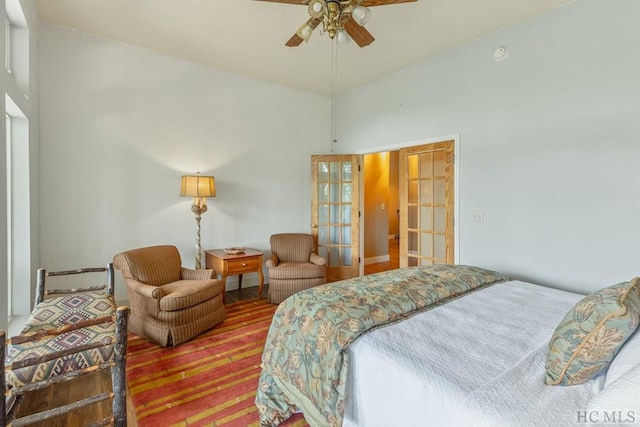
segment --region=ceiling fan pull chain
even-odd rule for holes
[[[336,123],[337,111],[337,105],[336,98],[337,94],[338,72],[338,45],[337,40],[335,37],[332,41],[332,55],[331,84],[331,151],[333,151],[333,146],[338,142],[337,137],[337,127]]]

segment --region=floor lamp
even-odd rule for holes
[[[188,175],[182,176],[180,196],[189,197],[193,197],[193,201],[191,209],[195,216],[197,229],[196,236],[196,246],[195,269],[201,269],[201,230],[200,223],[201,215],[207,211],[206,197],[216,197],[215,180],[213,176],[201,176],[198,171],[197,175]]]

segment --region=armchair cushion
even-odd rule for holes
[[[194,306],[205,300],[211,299],[222,293],[222,282],[214,278],[209,280],[182,280],[166,284],[161,287],[165,294],[160,301],[160,311],[171,311],[180,310]]]
[[[320,278],[324,277],[326,269],[322,266],[307,262],[282,262],[277,267],[269,268],[269,279],[297,279]]]

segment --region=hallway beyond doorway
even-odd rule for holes
[[[399,268],[399,239],[389,239],[389,261],[369,264],[364,266],[364,274],[367,275],[371,274],[395,269]]]

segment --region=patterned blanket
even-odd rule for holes
[[[92,292],[74,294],[48,299],[42,302],[35,308],[21,334],[52,329],[86,320],[115,315],[116,307],[112,295]],[[112,343],[115,332],[115,322],[109,322],[83,328],[31,342],[11,345],[8,350],[6,365],[12,363],[45,356],[82,345],[101,343],[107,344]],[[113,353],[113,346],[92,349],[59,357],[37,365],[13,370],[6,371],[6,380],[8,385],[18,387],[26,384],[44,380],[60,374],[94,366],[112,359]]]
[[[404,319],[490,285],[510,280],[507,276],[481,268],[468,266],[436,265],[395,270],[329,284],[299,292],[281,303],[273,317],[262,358],[262,371],[256,396],[256,402],[262,426],[276,426],[288,418],[299,408],[307,420],[312,426],[341,426],[344,412],[345,384],[349,362],[345,350],[359,335],[377,327]]]

